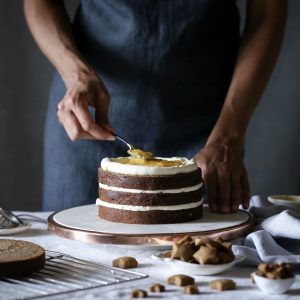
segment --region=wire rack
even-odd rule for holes
[[[71,256],[51,251],[46,251],[46,262],[44,268],[39,271],[25,277],[12,278],[8,277],[0,277],[0,300],[19,299],[33,299],[60,294],[83,290],[126,282],[147,277],[147,275],[131,271],[114,268],[109,266],[75,258]]]

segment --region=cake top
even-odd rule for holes
[[[105,171],[113,172],[122,174],[133,175],[173,175],[183,173],[187,173],[195,171],[199,168],[193,159],[190,160],[186,158],[182,157],[174,157],[170,158],[154,157],[147,159],[140,157],[119,157],[117,158],[104,158],[101,162],[101,168]]]

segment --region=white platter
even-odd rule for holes
[[[243,256],[235,256],[235,258],[232,262],[224,264],[209,264],[203,265],[192,263],[184,262],[180,260],[169,258],[165,258],[162,253],[159,255],[152,255],[152,259],[157,259],[161,261],[166,263],[169,266],[176,272],[185,274],[198,275],[212,275],[219,274],[229,269],[235,265],[236,264],[244,260],[246,258]]]
[[[210,212],[207,206],[204,206],[203,213],[203,217],[191,222],[172,224],[138,225],[140,224],[124,224],[106,221],[98,217],[97,207],[94,205],[86,205],[68,209],[52,214],[48,219],[48,230],[62,237],[89,242],[111,244],[121,245],[142,246],[146,248],[157,247],[165,248],[172,245],[173,241],[189,233],[192,237],[199,237],[203,236],[213,238],[221,237],[226,240],[238,237],[250,231],[253,224],[253,217],[248,213],[244,211],[240,211],[234,214],[217,214]]]
[[[24,223],[26,224],[21,224],[18,226],[13,228],[5,229],[0,229],[0,236],[10,235],[14,235],[25,231],[29,229],[31,226],[31,224],[30,224]]]

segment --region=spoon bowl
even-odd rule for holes
[[[115,138],[120,141],[127,145],[128,149],[129,147],[128,153],[132,158],[145,159],[149,159],[153,157],[152,153],[150,152],[146,152],[142,150],[136,148],[129,143],[124,139],[117,135],[115,135]]]
[[[3,209],[0,206],[0,229],[8,229],[17,227],[24,222],[11,212]]]

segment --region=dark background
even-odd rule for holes
[[[43,131],[49,87],[51,80],[53,69],[47,60],[41,53],[35,44],[26,26],[23,14],[22,1],[0,1],[0,151],[0,206],[8,209],[23,210],[41,210],[42,176],[42,163]],[[245,157],[250,179],[253,194],[267,195],[281,193],[300,194],[300,60],[300,1],[290,0],[289,5],[289,14],[284,42],[280,56],[268,86],[250,124],[247,136]],[[68,0],[66,3],[71,16],[74,12],[78,1]],[[237,1],[242,13],[242,20],[245,5],[245,1]]]

